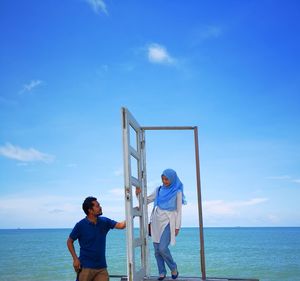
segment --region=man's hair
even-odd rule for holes
[[[82,205],[82,208],[86,215],[88,215],[89,212],[88,211],[93,208],[93,201],[96,201],[97,199],[97,198],[90,196],[88,197],[84,200],[84,201]]]

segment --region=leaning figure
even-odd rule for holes
[[[164,280],[167,274],[165,263],[170,268],[172,279],[176,279],[179,274],[177,265],[172,256],[168,246],[170,245],[175,245],[175,238],[178,234],[181,226],[182,204],[186,204],[185,197],[183,191],[183,185],[180,180],[175,171],[171,169],[165,169],[161,175],[162,185],[156,188],[154,192],[146,198],[148,204],[154,201],[154,207],[150,219],[151,223],[150,228],[151,235],[153,242],[158,270],[159,275],[158,280]],[[136,192],[137,195],[141,193],[141,188],[137,187]]]
[[[107,268],[105,252],[106,240],[106,235],[110,229],[124,229],[126,226],[126,221],[118,222],[102,216],[102,209],[96,197],[87,197],[82,204],[82,208],[86,215],[87,216],[77,223],[71,232],[67,241],[67,246],[72,256],[74,269],[77,273],[77,281],[108,281],[109,279]],[[74,241],[78,239],[80,248],[80,254],[78,258],[74,246]]]

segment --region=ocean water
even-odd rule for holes
[[[206,269],[208,277],[230,277],[257,278],[262,281],[300,281],[300,227],[288,227],[284,228],[205,228],[205,249]],[[75,281],[75,276],[72,265],[72,259],[66,247],[66,241],[71,229],[16,229],[14,230],[0,230],[0,281]],[[175,246],[170,248],[176,262],[181,276],[201,276],[200,270],[199,245],[199,232],[197,228],[182,228],[179,235]],[[108,270],[111,275],[126,275],[126,242],[124,230],[113,230],[108,233],[107,246],[107,254]],[[150,243],[151,275],[157,275],[152,246]]]

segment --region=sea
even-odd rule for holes
[[[300,227],[247,227],[219,228],[204,228],[205,260],[207,277],[214,277],[227,278],[231,277],[240,278],[256,278],[262,281],[300,281]],[[76,277],[73,269],[71,256],[66,248],[66,241],[71,229],[0,229],[0,281],[75,281]],[[173,256],[181,276],[201,277],[200,262],[200,241],[198,228],[182,228],[177,238],[176,245],[170,247]],[[126,230],[111,230],[107,237],[107,262],[110,275],[126,275]],[[157,275],[157,271],[153,252],[152,243],[150,243],[150,275]],[[111,279],[111,281],[120,280],[119,276]],[[76,247],[78,252],[78,243]]]

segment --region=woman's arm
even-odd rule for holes
[[[181,227],[182,211],[182,194],[183,193],[179,192],[177,194],[177,209],[176,213],[175,228],[175,235],[177,235],[178,234]]]
[[[155,199],[156,193],[156,189],[148,196],[147,197],[147,204],[148,204],[154,201]],[[137,197],[141,192],[142,192],[140,187],[136,187],[136,191],[135,192]]]
[[[156,194],[156,188],[147,198],[147,204],[151,203],[155,200]]]

